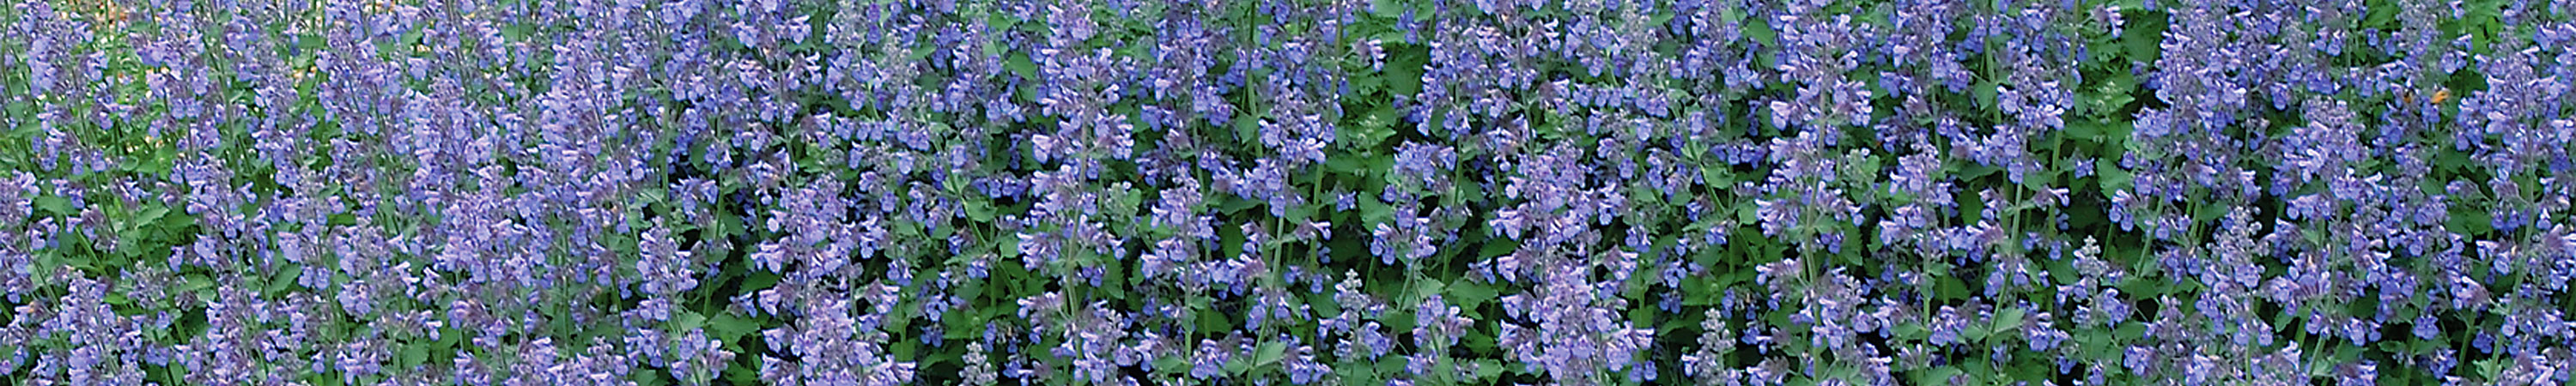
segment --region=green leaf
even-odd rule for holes
[[[282,293],[296,285],[296,279],[300,277],[303,272],[299,265],[291,264],[279,265],[277,272],[273,273],[266,286],[263,290],[265,293],[274,294]]]
[[[991,202],[986,200],[964,200],[963,204],[970,219],[977,223],[991,223],[997,214],[993,207]]]
[[[670,321],[674,331],[686,331],[698,329],[704,327],[708,319],[704,316],[693,311],[682,310],[677,312]]]
[[[1401,17],[1405,9],[1404,5],[1398,0],[1371,0],[1371,13],[1381,17],[1394,18]]]
[[[1285,346],[1284,342],[1278,341],[1270,341],[1261,345],[1253,358],[1252,365],[1257,368],[1274,364],[1281,360],[1284,355]]]
[[[215,284],[213,280],[201,274],[190,274],[174,289],[170,292],[194,292],[211,289]],[[201,297],[212,292],[200,292]]]
[[[1340,142],[1362,149],[1374,149],[1388,138],[1397,134],[1394,125],[1401,122],[1402,112],[1396,110],[1391,104],[1367,112],[1361,119],[1359,125],[1340,125],[1338,133]],[[1349,157],[1333,157],[1332,160],[1349,159]]]
[[[2492,232],[2493,228],[2492,213],[2480,210],[2453,210],[2449,212],[2450,218],[2445,224],[2450,231],[2465,235],[2482,235]]]
[[[2121,40],[2124,45],[2123,50],[2131,61],[2152,63],[2161,57],[2161,45],[2164,33],[2168,26],[2167,17],[2164,12],[2142,11],[2131,11],[2135,13],[2126,19],[2125,27],[2121,32]]]
[[[741,366],[731,366],[726,369],[723,374],[723,378],[733,384],[741,385],[767,384],[761,379],[757,367]],[[900,347],[910,347],[908,345]]]
[[[1919,322],[1910,322],[1905,324],[1897,326],[1892,330],[1896,337],[1907,340],[1920,340],[1928,338],[1930,332]]]
[[[1473,280],[1461,280],[1451,284],[1447,291],[1446,297],[1449,302],[1463,309],[1472,309],[1497,297],[1496,293],[1493,289],[1477,283]]]
[[[759,321],[738,316],[731,313],[724,313],[707,320],[707,330],[710,336],[721,341],[733,341],[743,336],[755,333],[761,329]],[[955,315],[964,313],[951,313]],[[980,332],[979,328],[976,332]]]
[[[2134,174],[2116,166],[2116,162],[2108,162],[2108,160],[2100,160],[2095,162],[2096,174],[2098,178],[2098,184],[2102,192],[2107,196],[2114,192],[2126,190],[2134,186]]]
[[[1975,342],[1983,342],[1993,331],[1990,325],[1969,323],[1960,328],[1960,337],[1966,341]]]
[[[1721,165],[1701,166],[1701,175],[1704,185],[1714,187],[1729,187],[1733,185],[1733,180],[1732,171],[1726,167]]]
[[[131,222],[135,224],[148,224],[158,221],[170,212],[168,207],[156,205],[152,205],[147,207],[143,210],[135,215]],[[347,214],[334,215],[335,222],[338,216],[350,216]]]
[[[1428,48],[1410,45],[1389,44],[1384,47],[1389,54],[1382,73],[1384,87],[1390,95],[1418,95],[1424,86],[1422,77],[1425,71],[1425,65],[1429,60]]]
[[[2009,307],[1997,312],[1994,319],[1993,329],[1998,332],[2006,331],[2019,328],[2023,322],[2027,311],[2019,307]]]
[[[1167,374],[1180,374],[1185,373],[1188,365],[1179,355],[1166,355],[1152,363],[1157,372]]]
[[[1939,299],[1947,301],[1952,301],[1965,299],[1970,295],[1970,291],[1966,285],[1960,278],[1943,275],[1935,285],[1935,292]]]
[[[2236,207],[2232,205],[2222,205],[2203,202],[2191,204],[2193,220],[2199,222],[2206,223],[2225,216],[2228,212]]]
[[[1743,32],[1745,37],[1761,44],[1765,45],[1777,44],[1777,33],[1768,22],[1768,18],[1745,18]]]
[[[406,344],[404,349],[398,353],[398,357],[397,364],[402,368],[407,369],[419,366],[427,362],[429,358],[429,354],[427,345],[419,344]]]
[[[48,212],[60,215],[78,215],[78,208],[74,208],[68,199],[58,196],[47,195],[34,199],[34,206],[41,211]]]
[[[1004,61],[1004,67],[1011,72],[1028,79],[1035,79],[1038,73],[1037,64],[1024,53],[1013,52],[1009,58]]]
[[[2000,78],[1981,81],[1973,86],[1972,92],[1972,96],[1979,107],[1990,109],[1996,108],[2000,105],[1998,103],[2000,84]]]
[[[1017,258],[1020,254],[1019,239],[1016,234],[1007,234],[994,237],[997,241],[996,251],[1002,258]]]
[[[1446,285],[1439,280],[1427,277],[1421,277],[1414,280],[1412,284],[1414,291],[1411,295],[1417,301],[1428,298],[1433,295],[1441,294]]]
[[[2052,189],[2057,186],[2056,182],[2059,172],[2052,170],[2044,170],[2026,173],[2023,177],[2022,187],[2036,191]]]
[[[1522,243],[1518,240],[1504,239],[1489,239],[1479,248],[1479,256],[1487,258],[1501,256],[1512,253],[1518,249]]]
[[[1944,385],[1951,384],[1949,380],[1965,373],[1960,369],[1953,366],[1941,366],[1926,370],[1914,372],[1914,384],[1921,385]]]

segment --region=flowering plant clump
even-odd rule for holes
[[[2561,385],[2576,381],[2575,219],[2576,5],[2567,1],[2437,0],[1077,0],[24,0],[0,8],[0,300],[0,376],[6,385],[1629,385]]]

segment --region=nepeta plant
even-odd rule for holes
[[[2576,29],[2567,4],[2528,1],[1350,0],[150,1],[28,0],[0,13],[0,379],[34,385],[602,385],[1215,384],[1366,385],[2567,384],[2574,375],[2576,232],[2566,224],[2576,119],[2565,116]]]

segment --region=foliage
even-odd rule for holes
[[[2482,0],[2151,1],[1741,0],[790,1],[54,0],[18,2],[0,17],[0,302],[0,370],[12,384],[213,385],[1573,384],[1830,385],[1954,384],[2567,384],[2576,370],[2567,281],[2576,274],[2576,232],[2565,223],[2576,118],[2565,117],[2576,27],[2563,4]]]

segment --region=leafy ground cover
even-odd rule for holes
[[[0,336],[0,383],[36,385],[886,385],[904,384],[1625,385],[2567,384],[2576,371],[2568,280],[2576,274],[2576,232],[2567,223],[2576,117],[2567,117],[2576,34],[2566,2],[2387,0],[1364,0],[573,0],[25,0],[0,15]]]

